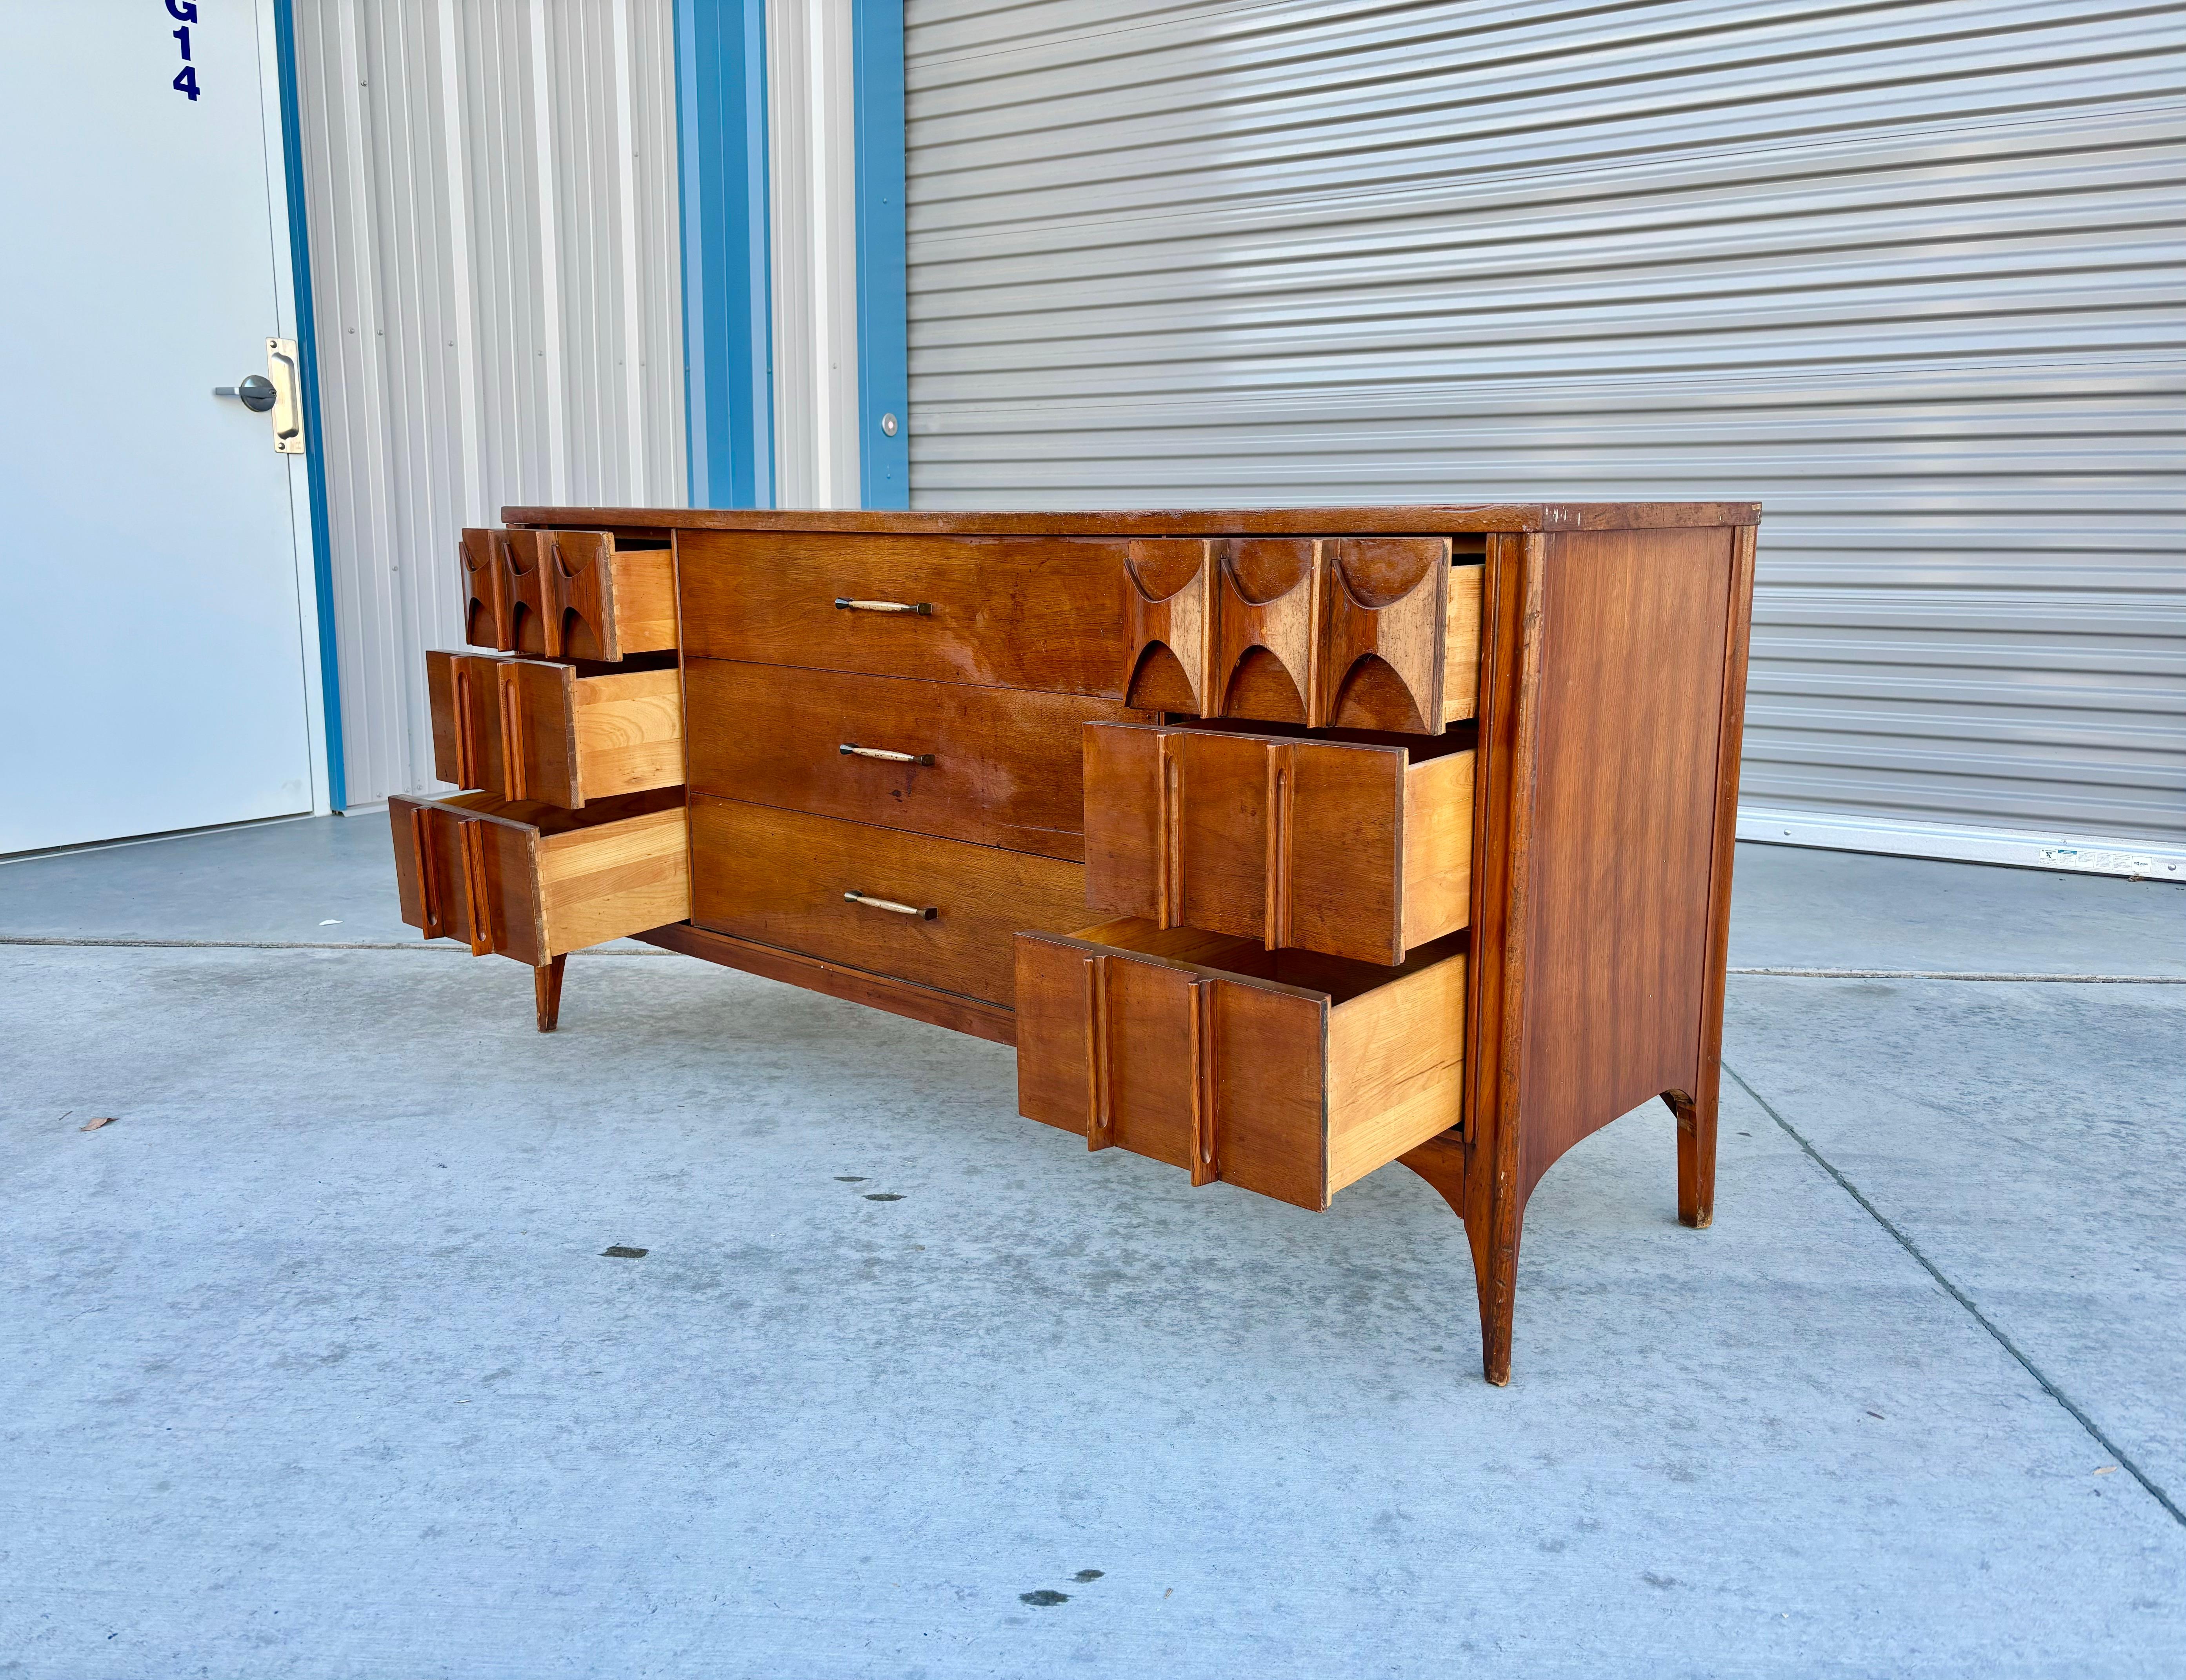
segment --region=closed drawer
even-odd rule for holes
[[[1139,716],[1117,703],[1079,697],[693,658],[686,666],[692,788],[747,801],[1078,861],[1084,858],[1081,729],[1087,720],[1125,720]]]
[[[1460,552],[1453,539],[1437,537],[1162,539],[1131,542],[1128,557],[1128,701],[1137,707],[1208,718],[1248,719],[1309,726],[1431,734],[1477,713],[1483,568],[1477,538]]]
[[[465,589],[465,638],[470,644],[544,658],[617,662],[636,653],[673,650],[677,644],[674,555],[666,542],[621,542],[606,532],[467,528],[462,535],[461,557]]]
[[[447,781],[510,799],[534,799],[575,809],[601,798],[680,785],[685,781],[681,686],[672,662],[640,669],[434,651],[426,653],[436,776]]]
[[[1086,1136],[1092,1148],[1118,1146],[1191,1171],[1195,1183],[1225,1182],[1307,1208],[1323,1209],[1336,1191],[1460,1122],[1466,960],[1462,934],[1427,948],[1395,970],[1294,951],[1269,952],[1249,942],[1128,919],[1065,936],[1025,932],[1016,939],[1019,1106],[1023,1115]]]
[[[475,954],[502,953],[535,966],[557,955],[689,918],[688,836],[681,788],[604,800],[580,812],[474,792],[436,801],[396,796],[390,799],[401,915],[427,936],[465,939]]]
[[[1409,747],[1211,729],[1094,724],[1084,731],[1088,905],[1096,910],[1261,940],[1269,949],[1286,946],[1386,965],[1469,923],[1474,753],[1449,737]]]
[[[1081,865],[696,794],[691,806],[694,921],[702,927],[868,972],[894,977],[1007,1006],[1012,995],[1012,937],[1021,928],[1068,929],[1085,921]]]
[[[1124,637],[1124,541],[1088,539],[959,537],[794,533],[681,532],[677,537],[687,652],[706,658],[1119,698],[1130,667]]]

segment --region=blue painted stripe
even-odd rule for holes
[[[329,804],[335,812],[346,809],[347,794],[324,443],[317,366],[316,334],[292,0],[275,0],[277,76],[295,320],[306,442],[305,461],[317,608]]]
[[[683,251],[685,359],[690,499],[694,507],[765,507],[773,505],[772,394],[765,0],[676,0],[679,183]]]
[[[860,454],[862,506],[867,509],[910,507],[905,170],[905,22],[902,0],[853,0],[853,32],[858,319]],[[895,419],[893,436],[884,428],[884,416]]]

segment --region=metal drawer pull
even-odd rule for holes
[[[865,894],[857,891],[846,891],[843,895],[845,901],[859,904],[891,912],[927,920],[937,919],[938,909],[932,907],[922,908]]]
[[[833,604],[837,609],[890,613],[911,613],[923,616],[931,616],[933,610],[930,602],[905,603],[883,601],[836,597]]]
[[[838,753],[843,755],[854,755],[893,762],[932,766],[936,761],[933,753],[914,754],[864,746],[849,742],[838,744]]]

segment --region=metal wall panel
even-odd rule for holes
[[[857,507],[860,501],[855,171],[851,0],[766,0],[766,37],[774,394],[775,507],[819,508]]]
[[[1197,505],[1538,497],[1763,500],[1746,804],[1847,844],[1954,855],[1946,826],[2186,843],[2186,458],[2179,449],[2186,363],[2178,184],[2186,158],[2186,6],[1926,0],[1868,5],[1688,0],[1638,5],[914,0],[908,9],[912,484],[915,506]]]
[[[296,8],[299,90],[317,322],[322,420],[350,800],[356,805],[434,783],[423,651],[461,644],[456,533],[518,501],[682,506],[686,498],[672,0],[328,0]]]

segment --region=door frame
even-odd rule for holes
[[[287,462],[311,774],[311,815],[343,812],[347,804],[341,733],[337,640],[311,279],[308,230],[305,210],[292,0],[257,0],[255,8],[261,69],[261,121],[268,176],[266,185],[278,335],[297,342],[305,448]]]

